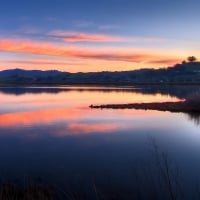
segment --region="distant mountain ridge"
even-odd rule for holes
[[[12,69],[0,71],[0,77],[9,77],[16,76],[33,77],[42,77],[55,76],[63,74],[65,72],[61,72],[57,70],[49,70],[45,71],[37,70],[26,70],[18,68],[14,69]]]
[[[123,71],[111,72],[107,71],[99,72],[89,72],[85,73],[81,72],[75,73],[63,72],[55,70],[42,71],[38,70],[34,70],[12,69],[8,70],[0,71],[0,85],[10,85],[14,84],[21,85],[52,84],[50,85],[67,84],[114,84],[123,85],[146,84],[200,84],[200,62],[190,62],[186,63],[178,64],[172,67],[157,69],[143,69],[128,71]]]

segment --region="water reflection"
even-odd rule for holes
[[[199,126],[200,124],[200,113],[190,113],[186,114],[188,115],[189,120],[193,121],[195,124]]]
[[[132,129],[140,129],[143,125],[144,122],[150,126],[159,126],[153,123],[148,119],[157,119],[158,121],[161,116],[167,116],[162,113],[155,111],[148,112],[144,111],[128,110],[118,110],[114,111],[98,110],[92,110],[87,107],[70,107],[65,108],[58,108],[38,110],[22,111],[0,114],[0,128],[1,136],[7,134],[8,136],[10,129],[12,134],[14,129],[22,132],[16,136],[23,137],[30,136],[25,130],[29,129],[33,133],[34,131],[34,138],[36,135],[40,136],[44,136],[44,131],[46,136],[52,136],[56,137],[73,135],[92,134],[112,132],[126,131]],[[8,131],[4,131],[7,129]]]
[[[43,93],[52,94],[57,94],[63,92],[77,91],[80,92],[101,92],[105,93],[110,92],[133,93],[148,94],[155,95],[157,94],[168,95],[172,97],[176,97],[182,99],[186,98],[192,94],[197,93],[195,92],[199,91],[199,87],[194,85],[185,85],[181,86],[171,85],[162,86],[158,85],[151,86],[145,85],[139,85],[137,86],[119,86],[115,87],[97,86],[73,86],[43,87],[0,87],[0,93],[7,94],[19,95],[28,94],[39,94]]]
[[[48,91],[38,88],[35,93],[29,90],[24,89],[16,94],[5,92],[0,92],[0,176],[5,180],[18,181],[23,183],[25,174],[31,181],[41,179],[51,185],[57,185],[62,188],[68,188],[73,185],[75,191],[80,191],[84,188],[88,189],[95,182],[98,186],[111,191],[125,191],[125,194],[131,194],[133,183],[132,173],[133,169],[131,163],[135,164],[137,160],[146,160],[145,164],[140,166],[140,169],[146,169],[146,163],[152,163],[147,137],[154,136],[164,152],[167,151],[172,158],[181,166],[181,170],[192,179],[198,174],[200,165],[199,156],[200,147],[199,122],[195,124],[197,116],[189,116],[195,123],[191,123],[185,115],[186,114],[154,111],[136,110],[92,110],[88,106],[93,103],[101,104],[106,103],[142,102],[161,101],[178,101],[180,99],[159,93],[154,94],[142,93],[128,89],[88,88],[57,88],[50,92],[52,88],[48,88]],[[195,165],[190,165],[190,163],[195,163]]]
[[[35,93],[26,93],[22,95],[15,96],[8,94],[0,93],[0,105],[1,103],[0,112],[1,114],[10,113],[23,112],[33,110],[33,111],[42,110],[54,109],[62,108],[66,110],[68,107],[73,113],[74,111],[70,108],[74,108],[83,107],[88,108],[89,105],[94,104],[121,103],[147,102],[156,101],[160,102],[167,101],[179,101],[179,99],[174,97],[170,97],[169,95],[153,94],[142,94],[138,92],[127,92],[126,89],[122,91],[117,89],[115,90],[112,89],[108,92],[103,92],[92,88],[91,92],[87,87],[86,90],[80,91],[76,89],[70,89],[69,87],[69,91],[62,91],[57,94],[53,93],[44,93],[44,92],[33,94]],[[51,91],[51,89],[48,90]]]

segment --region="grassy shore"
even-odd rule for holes
[[[191,113],[195,112],[196,113],[200,113],[200,96],[198,95],[194,95],[196,96],[188,97],[186,100],[177,102],[159,102],[143,103],[139,103],[121,104],[112,104],[94,105],[90,105],[90,108],[103,109],[133,109],[152,110],[165,111],[176,112],[180,112]]]
[[[188,104],[184,102],[163,102],[161,103],[142,103],[124,104],[113,104],[95,105],[91,105],[90,108],[110,109],[135,109],[152,110],[166,111],[177,112],[184,112],[188,113],[193,112],[200,112],[200,107],[197,107],[193,105],[189,105],[188,107]]]

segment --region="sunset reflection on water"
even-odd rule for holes
[[[91,109],[89,106],[93,104],[148,102],[180,101],[181,99],[165,92],[152,94],[148,91],[141,92],[135,88],[77,87],[65,87],[49,88],[0,88],[0,176],[5,180],[17,181],[23,184],[25,174],[32,181],[44,180],[50,185],[57,185],[65,188],[74,183],[82,183],[83,180],[87,186],[92,184],[91,180],[95,180],[99,184],[106,186],[108,182],[108,177],[112,177],[111,180],[119,180],[112,183],[113,186],[131,190],[132,183],[130,166],[138,160],[147,160],[151,164],[152,148],[149,142],[150,138],[154,138],[160,147],[179,163],[186,175],[190,171],[197,173],[200,166],[199,154],[200,148],[200,143],[199,126],[196,117],[180,113],[163,112],[151,110],[117,109]],[[190,163],[197,162],[195,166],[186,167],[185,163]],[[75,191],[80,191],[76,186]],[[190,154],[190,156],[185,157],[186,154]]]
[[[177,101],[180,99],[166,95],[159,94],[153,95],[148,94],[146,95],[135,92],[126,91],[126,88],[122,90],[110,88],[87,88],[69,87],[68,90],[57,93],[48,93],[42,92],[38,94],[29,93],[19,94],[21,95],[0,93],[0,104],[4,105],[0,110],[0,128],[18,128],[22,129],[24,127],[45,126],[60,125],[59,129],[55,131],[55,135],[61,136],[75,134],[80,134],[109,132],[113,132],[117,130],[126,130],[134,127],[138,127],[139,122],[135,123],[130,122],[137,118],[143,121],[147,120],[153,117],[156,118],[164,114],[162,112],[154,111],[118,110],[93,110],[89,108],[89,104],[122,103],[138,102],[165,101]],[[124,120],[120,120],[122,116]]]

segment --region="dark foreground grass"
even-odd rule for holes
[[[38,184],[39,185],[31,185],[25,188],[12,184],[8,183],[10,184],[1,184],[0,187],[0,200],[53,200],[53,194],[47,186]]]
[[[131,191],[127,192],[114,189],[114,185],[110,185],[109,184],[107,188],[103,188],[94,181],[90,186],[89,191],[84,191],[84,185],[82,185],[82,193],[78,188],[72,190],[65,188],[65,190],[54,186],[50,188],[49,186],[42,184],[36,184],[30,185],[25,187],[12,184],[0,184],[0,200],[200,200],[200,186],[199,182],[195,180],[191,183],[187,183],[186,179],[174,162],[172,162],[167,153],[161,151],[153,138],[151,144],[152,148],[152,153],[153,159],[152,159],[145,163],[141,162],[135,163],[135,165],[131,167],[133,175],[131,179]],[[123,185],[127,183],[121,183]]]

